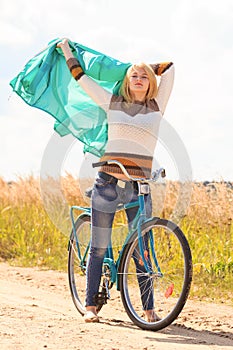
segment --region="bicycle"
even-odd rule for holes
[[[131,207],[138,206],[138,212],[116,259],[114,255],[113,248],[111,244],[107,248],[103,264],[101,283],[97,299],[97,311],[99,312],[103,306],[110,298],[110,290],[116,282],[117,291],[120,291],[122,301],[126,312],[135,325],[143,329],[157,331],[168,326],[178,317],[184,306],[189,294],[192,278],[192,259],[190,247],[184,234],[176,224],[168,220],[157,217],[146,218],[144,196],[150,192],[149,183],[157,181],[160,176],[165,177],[165,170],[162,168],[155,172],[150,179],[133,178],[119,161],[111,160],[106,162],[100,162],[93,164],[93,168],[107,164],[115,164],[119,166],[123,174],[132,182],[136,182],[138,186],[138,201],[124,205],[119,205],[118,211]],[[72,227],[68,247],[68,270],[69,284],[73,301],[76,308],[83,316],[85,312],[84,301],[85,297],[87,258],[90,245],[91,207],[72,206],[70,212]],[[142,307],[142,300],[144,304],[148,301],[143,300],[143,293],[153,299],[154,309],[158,318],[150,322],[145,317]],[[81,210],[81,213],[75,221],[73,210]],[[137,260],[141,270],[135,268],[135,259]]]

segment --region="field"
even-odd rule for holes
[[[66,270],[67,262],[67,248],[68,238],[71,227],[69,216],[69,205],[88,205],[81,190],[89,184],[80,185],[78,180],[68,174],[59,181],[48,179],[42,182],[34,177],[19,178],[14,182],[8,183],[0,178],[0,259],[13,265],[26,266],[37,266],[44,269]],[[231,183],[222,182],[207,184],[198,183],[184,184],[169,181],[163,184],[158,184],[152,188],[154,203],[154,214],[174,220],[179,224],[187,236],[192,251],[194,268],[194,279],[191,292],[191,298],[233,304],[233,255],[232,251],[233,235],[233,191]],[[125,218],[124,214],[118,214],[115,219],[113,235],[116,242],[124,235],[125,227]]]

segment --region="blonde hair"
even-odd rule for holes
[[[129,78],[133,70],[134,71],[140,69],[144,69],[148,77],[149,81],[149,87],[147,92],[145,96],[145,101],[148,101],[156,97],[157,93],[157,80],[154,72],[151,66],[145,63],[138,63],[140,64],[135,64],[129,67],[126,74],[119,91],[119,94],[124,97],[125,100],[130,103],[134,102],[133,96],[131,94],[129,86]]]

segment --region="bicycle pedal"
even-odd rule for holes
[[[96,305],[102,305],[107,304],[107,300],[108,298],[106,292],[98,292],[94,297],[94,301]]]

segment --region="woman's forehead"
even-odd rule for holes
[[[138,67],[133,67],[131,71],[131,74],[136,73],[143,74],[147,74],[144,68]]]

